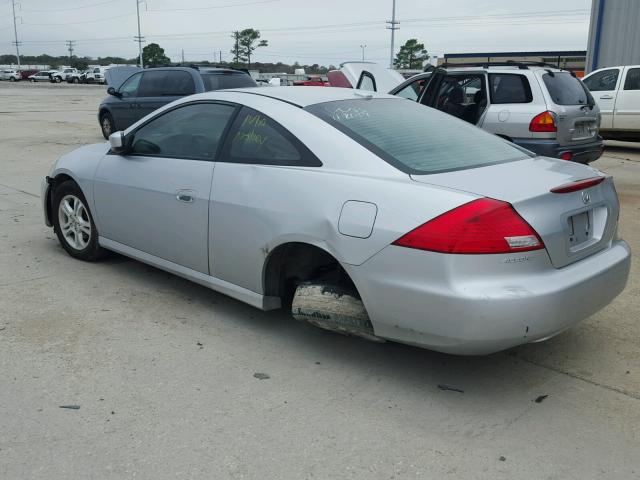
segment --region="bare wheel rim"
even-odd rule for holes
[[[59,204],[58,212],[58,216],[61,233],[67,244],[72,248],[76,250],[84,250],[88,245],[91,239],[92,230],[88,210],[81,200],[75,195],[70,194],[64,196]]]
[[[108,116],[105,115],[102,120],[102,126],[104,133],[108,136],[112,133],[111,130],[112,130],[111,123]]]

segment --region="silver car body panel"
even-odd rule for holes
[[[111,154],[107,143],[84,147],[60,158],[49,177],[65,174],[77,181],[88,200],[100,237],[101,245],[189,279],[262,309],[278,308],[279,298],[265,296],[265,267],[278,247],[293,241],[313,245],[333,255],[349,273],[363,299],[377,336],[459,354],[486,353],[554,335],[603,307],[621,291],[627,279],[630,259],[628,247],[608,230],[596,250],[578,258],[563,257],[552,232],[577,196],[550,194],[548,189],[564,183],[601,174],[592,168],[552,159],[524,160],[492,166],[412,178],[387,163],[327,123],[299,107],[316,103],[355,97],[349,88],[277,88],[211,92],[184,98],[166,106],[132,126],[126,133],[167,109],[194,101],[221,100],[249,106],[278,121],[322,160],[322,167],[299,167],[203,162],[196,166],[188,160],[125,157]],[[391,246],[396,239],[434,217],[483,196],[508,200],[542,234],[548,249],[511,255],[448,255]],[[618,203],[610,179],[593,190],[594,200],[607,203],[608,215],[605,224],[615,231]],[[341,215],[345,205],[371,205],[359,211],[364,218],[348,217],[348,231],[341,231]],[[182,204],[174,198],[177,189],[197,192],[194,203]],[[123,191],[135,202],[123,202]],[[374,97],[395,98],[373,93]]]

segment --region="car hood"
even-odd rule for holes
[[[105,74],[106,81],[107,85],[111,86],[118,90],[125,80],[135,73],[142,70],[142,68],[135,66],[123,66],[121,67],[113,67],[108,69]]]

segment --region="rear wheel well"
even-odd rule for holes
[[[286,308],[290,307],[295,290],[300,283],[312,280],[320,280],[352,290],[357,294],[357,290],[348,274],[337,260],[328,252],[318,247],[305,243],[293,242],[278,246],[269,256],[264,273],[264,291],[267,296],[281,297],[282,306]]]

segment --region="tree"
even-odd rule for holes
[[[89,61],[91,59],[73,57],[70,63],[71,68],[75,68],[80,71],[83,71],[88,69]]]
[[[239,53],[242,60],[246,60],[249,70],[251,67],[251,57],[256,48],[261,47],[268,46],[268,40],[260,40],[260,31],[250,28],[239,32],[239,36],[237,40],[237,45],[239,45]],[[234,34],[238,32],[234,32]]]
[[[394,65],[396,68],[407,69],[421,69],[424,62],[428,60],[430,57],[427,51],[422,43],[418,43],[418,39],[409,39],[400,49],[394,61]]]
[[[240,31],[234,31],[231,36],[234,41],[234,45],[230,53],[233,55],[232,58],[233,63],[241,63],[241,57],[240,40],[241,36]]]
[[[155,43],[151,43],[144,47],[142,52],[143,62],[145,66],[153,66],[151,67],[166,65],[170,63],[170,59],[165,55],[165,50]]]

